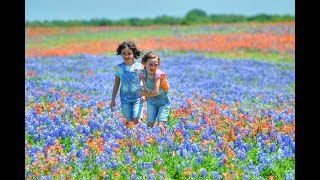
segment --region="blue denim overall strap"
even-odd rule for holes
[[[139,96],[139,92],[141,91],[136,91],[138,92],[120,92],[120,95],[123,96]]]
[[[120,80],[120,96],[124,96],[126,95],[133,96],[138,94],[141,89],[141,82],[138,74],[142,69],[143,68],[142,64],[138,63],[135,62],[132,66],[127,66],[123,63],[119,64],[117,68],[119,68],[117,73],[116,71],[116,74],[119,76]]]

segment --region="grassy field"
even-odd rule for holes
[[[283,23],[218,24],[194,26],[111,27],[36,28],[32,27],[26,28],[25,82],[25,179],[252,179],[295,179],[295,22]],[[119,94],[116,99],[117,105],[113,112],[109,106],[114,78],[113,66],[122,62],[121,57],[115,55],[116,46],[124,40],[134,40],[142,51],[154,50],[161,55],[161,70],[166,73],[170,86],[170,94],[172,105],[164,133],[157,127],[148,129],[145,124],[145,116],[141,124],[124,126],[121,112]]]

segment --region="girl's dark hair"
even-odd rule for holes
[[[115,55],[121,55],[121,53],[122,49],[126,48],[126,47],[132,50],[133,54],[135,59],[137,59],[141,56],[142,52],[139,50],[138,49],[136,46],[136,44],[132,41],[125,41],[120,44],[119,45],[116,51],[118,53]]]
[[[160,57],[154,52],[150,51],[146,53],[142,58],[141,63],[144,64],[150,59],[152,59],[157,58],[158,60],[158,64],[160,67]]]

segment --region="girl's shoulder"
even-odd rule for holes
[[[119,64],[118,64],[113,67],[113,69],[118,69],[123,67],[124,66],[124,62],[123,62]]]
[[[161,76],[165,76],[165,73],[163,72],[159,69],[157,69],[155,73],[155,78],[160,78]]]
[[[125,63],[121,63],[113,67],[114,70],[117,76],[121,77],[123,72],[124,64]]]

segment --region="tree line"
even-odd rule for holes
[[[132,18],[117,20],[112,20],[105,18],[96,18],[88,20],[55,20],[47,21],[49,20],[39,21],[25,21],[25,27],[31,26],[46,27],[63,26],[67,27],[76,26],[139,26],[162,25],[192,25],[214,23],[226,23],[249,22],[279,22],[294,21],[295,17],[291,15],[276,15],[260,14],[252,16],[220,14],[214,14],[208,15],[205,11],[198,9],[193,9],[188,12],[185,16],[181,18],[177,17],[173,17],[165,15],[152,18]]]

